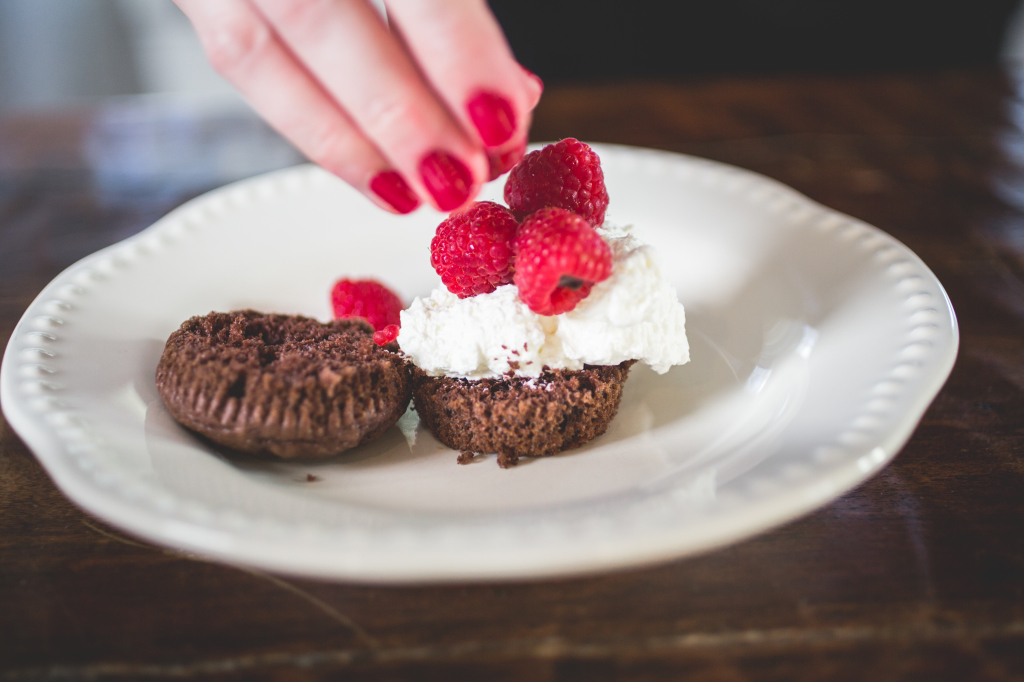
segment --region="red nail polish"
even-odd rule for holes
[[[488,154],[489,167],[489,175],[488,180],[493,180],[512,169],[522,158],[525,154],[526,147],[525,144],[507,151],[501,154],[491,153]]]
[[[401,214],[406,214],[417,208],[420,202],[402,176],[397,171],[382,171],[373,177],[369,184],[372,191],[379,197]]]
[[[420,164],[420,171],[423,182],[442,211],[450,211],[460,206],[468,199],[473,182],[472,176],[468,168],[456,156],[440,151],[433,151],[423,158]]]
[[[485,145],[493,147],[503,144],[511,138],[515,130],[515,114],[510,102],[502,96],[492,92],[480,91],[467,102],[467,109],[470,117],[480,134]]]

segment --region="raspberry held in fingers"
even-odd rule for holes
[[[557,315],[571,310],[590,293],[592,285],[608,278],[612,270],[612,255],[609,246],[582,217],[562,208],[547,208],[535,212],[522,223],[515,241],[516,257],[514,281],[519,291],[519,298],[534,312],[541,315]]]
[[[439,225],[430,246],[431,264],[441,277],[447,289],[461,298],[490,293],[498,287],[513,282],[514,241],[519,225],[508,209],[493,202],[478,202],[470,206],[467,210],[453,214]]]
[[[511,104],[507,99],[495,93],[487,91],[480,91],[467,102],[467,110],[485,145],[489,147],[495,147],[508,141],[515,131],[515,113]]]
[[[411,212],[419,206],[419,200],[400,174],[395,171],[382,171],[373,177],[369,185],[372,191],[400,214],[406,214]]]
[[[473,182],[471,173],[465,164],[453,155],[442,151],[433,151],[424,157],[420,163],[420,172],[424,184],[442,211],[451,211],[462,205],[469,197]]]
[[[403,307],[401,299],[393,292],[381,283],[374,280],[356,280],[342,279],[335,283],[331,293],[332,306],[335,317],[340,319],[355,317],[361,317],[367,320],[377,332],[391,325],[400,325],[400,312]]]

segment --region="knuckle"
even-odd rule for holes
[[[340,141],[338,131],[329,128],[314,132],[308,141],[307,146],[308,147],[305,151],[310,160],[315,164],[327,167],[332,165],[338,161],[337,159]]]
[[[220,73],[224,75],[230,74],[254,59],[263,52],[272,37],[268,28],[256,19],[246,18],[233,21],[212,30],[205,36],[204,44],[210,64]]]
[[[421,136],[424,129],[421,107],[417,106],[411,99],[400,97],[381,96],[372,100],[367,108],[367,120],[371,122],[374,129],[390,137],[402,137],[407,134],[413,137]],[[401,143],[402,139],[393,141]]]
[[[311,162],[332,170],[351,162],[358,151],[359,146],[354,131],[337,125],[327,125],[310,132],[307,138],[304,151]]]
[[[312,29],[321,24],[334,8],[332,0],[279,0],[271,4],[270,9],[271,20],[277,27],[289,32],[305,32]]]

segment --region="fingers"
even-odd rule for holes
[[[484,0],[393,0],[388,3],[394,34],[366,0],[175,0],[192,21],[214,66],[233,83],[263,117],[313,160],[356,187],[380,205],[400,213],[410,212],[424,199],[444,211],[456,210],[475,196],[482,182],[508,170],[524,154],[531,113],[543,90],[541,80],[517,64]]]
[[[520,66],[523,72],[527,76],[528,82],[528,90],[530,94],[530,105],[531,111],[538,104],[544,89],[544,84],[540,77],[535,74],[524,67]]]
[[[192,22],[214,67],[237,88],[260,114],[308,157],[362,192],[384,208],[400,213],[409,213],[421,203],[403,177],[363,134],[348,116],[294,58],[259,13],[244,0],[176,0]]]
[[[275,28],[289,48],[351,117],[356,124],[418,192],[426,196],[443,212],[457,209],[473,197],[488,174],[488,162],[481,146],[453,118],[424,81],[418,69],[369,3],[364,0],[255,0],[255,4]]]
[[[418,66],[464,129],[471,132],[479,143],[487,148],[491,175],[508,170],[522,155],[527,139],[531,115],[543,89],[540,79],[524,69],[516,62],[501,30],[484,0],[386,0],[389,20],[402,36]]]

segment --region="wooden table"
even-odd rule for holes
[[[806,518],[715,553],[659,566],[571,580],[430,587],[375,587],[291,579],[210,563],[134,540],[79,511],[55,487],[10,427],[0,422],[0,680],[149,678],[543,680],[1024,680],[1024,130],[1024,110],[1013,77],[995,70],[845,77],[788,77],[550,88],[538,110],[532,136],[540,140],[566,136],[676,150],[743,166],[779,179],[815,199],[887,230],[919,254],[945,284],[961,322],[962,346],[953,374],[900,456],[872,480]],[[225,115],[120,104],[56,116],[9,117],[0,121],[0,341],[5,342],[26,306],[49,280],[70,263],[149,224],[176,204],[210,186],[291,157],[261,126]],[[266,152],[225,170],[208,150],[240,140]],[[176,160],[144,150],[175,134]]]

